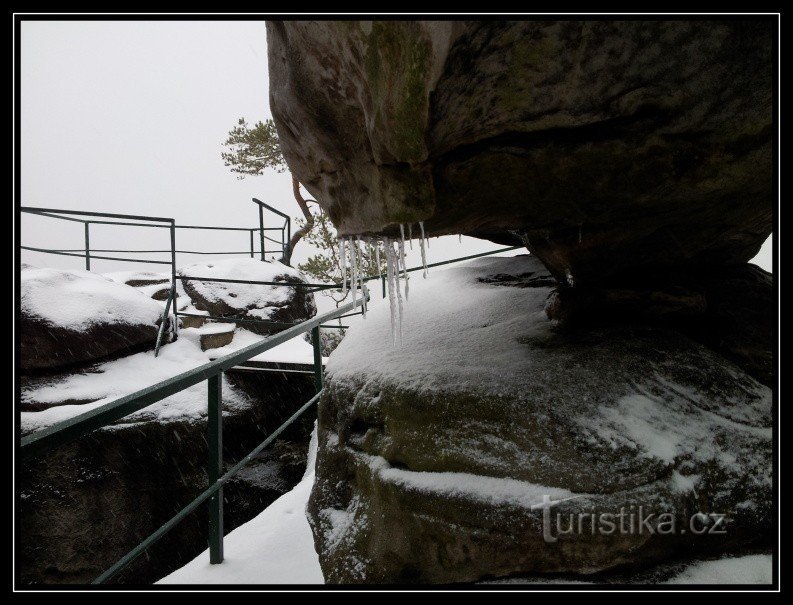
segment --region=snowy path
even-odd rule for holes
[[[314,548],[313,538],[305,513],[305,509],[314,480],[314,466],[317,445],[315,431],[312,436],[307,470],[301,482],[289,492],[280,497],[255,518],[231,532],[224,539],[224,563],[210,566],[208,552],[204,552],[189,563],[158,582],[160,584],[323,584],[324,580]]]

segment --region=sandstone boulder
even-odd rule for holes
[[[580,285],[661,268],[704,267],[744,263],[754,256],[771,231],[775,188],[773,180],[773,19],[687,21],[371,21],[278,21],[268,23],[270,102],[281,145],[291,171],[321,204],[342,234],[399,234],[398,224],[424,221],[427,234],[467,233],[502,241],[524,242],[560,281]]]
[[[772,538],[772,392],[726,358],[674,330],[637,323],[607,324],[574,331],[562,329],[546,319],[543,307],[551,289],[547,272],[534,257],[484,259],[434,274],[431,280],[411,285],[402,346],[391,347],[388,308],[373,306],[364,325],[352,328],[328,361],[326,389],[319,407],[319,454],[308,514],[326,581],[337,583],[465,582],[520,574],[547,573],[589,574],[626,567],[642,567],[673,556],[717,553],[750,546],[767,546]]]
[[[298,323],[312,317],[317,313],[313,294],[303,287],[289,286],[308,283],[300,272],[277,261],[262,261],[255,259],[229,259],[186,266],[179,270],[179,274],[188,277],[228,280],[241,280],[265,282],[276,282],[283,285],[264,285],[183,279],[181,283],[196,309],[207,312],[211,315],[241,319],[240,326],[259,334],[266,335],[278,332],[285,328],[284,324]]]
[[[21,273],[20,306],[20,368],[24,371],[49,369],[89,362],[154,347],[163,310],[161,305],[135,289],[90,272],[37,268],[22,268]]]

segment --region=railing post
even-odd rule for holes
[[[260,234],[261,258],[263,262],[265,259],[265,249],[264,228],[263,207],[259,203],[258,208],[259,212]]]
[[[222,446],[222,372],[208,379],[208,447],[209,455],[207,471],[210,486],[216,482],[222,474],[223,457]],[[211,564],[223,563],[223,487],[208,499],[209,517],[209,547]]]
[[[90,242],[89,229],[90,221],[85,221],[84,225],[85,243],[85,265],[86,271],[90,271]]]
[[[174,321],[172,329],[174,335],[178,335],[178,320],[176,282],[176,262],[175,221],[172,220],[170,226],[171,265],[171,276],[172,298],[172,302],[174,310]]]
[[[386,277],[384,274],[382,277],[382,298],[384,299],[386,296]]]
[[[314,362],[315,384],[317,393],[323,389],[323,373],[321,349],[320,338],[320,328],[318,326],[311,329],[311,337],[314,355]]]
[[[250,229],[250,257],[254,259],[254,229]]]

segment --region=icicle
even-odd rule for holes
[[[427,274],[427,268],[425,246],[425,241],[426,241],[423,223],[423,221],[420,221],[419,224],[421,232],[420,246],[422,263],[423,267],[423,278],[427,279],[426,278]]]
[[[413,250],[412,243],[412,223],[408,223],[408,237],[410,249],[411,251]]]
[[[461,237],[462,239],[462,234],[458,234],[458,243],[461,243],[462,242]]]
[[[364,259],[364,250],[368,244],[366,239],[363,240],[363,246],[361,243],[361,238],[357,236],[357,245],[359,248],[358,252],[359,266],[358,274],[359,276],[359,283],[361,290],[362,302],[361,300],[362,317],[365,318],[367,310],[366,289],[364,278],[365,277],[364,272],[365,268]]]
[[[402,274],[405,284],[405,299],[408,300],[409,296],[409,278],[406,267],[405,257],[404,236],[400,241],[398,246],[399,250],[399,259],[402,265]]]
[[[396,320],[396,307],[395,290],[393,282],[393,275],[391,257],[394,255],[388,237],[383,238],[384,249],[386,257],[386,271],[388,286],[388,292],[390,312],[392,344],[396,344],[396,332],[395,328]]]
[[[360,237],[356,236],[355,246],[356,250],[357,262],[356,272],[358,280],[358,283],[355,285],[361,290],[361,294],[363,294],[363,273],[364,269],[363,254],[362,249],[360,245]],[[362,300],[362,307],[364,303]]]
[[[341,265],[342,279],[342,294],[346,299],[347,291],[347,270],[346,272],[347,257],[345,241],[344,237],[339,238],[339,261]]]
[[[379,249],[379,241],[375,240],[375,245],[374,243],[375,251],[375,256],[377,267],[378,272],[378,276],[382,281],[382,276],[381,263]]]
[[[350,268],[351,272],[350,279],[350,286],[352,290],[352,297],[353,307],[354,309],[357,298],[356,268],[357,266],[356,253],[352,236],[349,237],[350,261]]]
[[[398,250],[394,250],[392,253],[392,259],[393,267],[392,272],[395,277],[396,294],[398,305],[398,328],[400,343],[400,347],[402,344],[403,336],[402,332],[403,310],[403,301],[400,287],[399,270],[399,261]],[[394,242],[395,246],[396,242]]]

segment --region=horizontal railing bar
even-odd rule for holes
[[[151,228],[170,229],[172,225],[164,224],[144,223],[140,223],[125,221],[89,220],[91,224],[103,225],[124,226],[136,227]]]
[[[175,223],[174,219],[170,218],[153,216],[131,215],[100,212],[69,210],[48,208],[26,207],[20,207],[20,212],[32,213],[36,214],[42,212],[57,214],[61,214],[85,216],[93,216],[109,218],[162,222]]]
[[[286,282],[270,282],[246,280],[241,280],[177,275],[175,279],[184,280],[189,280],[209,282],[230,283],[238,283],[254,285],[284,286],[297,287],[317,288],[317,291],[327,289],[341,289],[343,284],[296,283]],[[516,250],[521,248],[521,246],[503,248],[488,252],[481,253],[444,261],[428,264],[427,268],[435,267],[495,254],[508,251]],[[373,275],[362,278],[363,281],[369,281],[377,279],[382,279],[382,275]],[[405,270],[408,272],[413,272],[423,270],[423,265]]]
[[[360,299],[335,310],[320,315],[251,344],[225,356],[182,373],[158,384],[150,386],[78,415],[34,432],[21,439],[21,450],[23,457],[34,455],[48,450],[102,427],[220,373],[293,338],[340,315],[358,307],[362,304]]]
[[[250,255],[250,250],[240,251],[212,251],[208,252],[202,251],[180,250],[173,251],[180,254],[218,255],[222,255],[241,254]],[[128,253],[172,253],[171,249],[157,250],[130,250],[108,249],[97,249],[91,248],[89,252],[105,252]],[[84,247],[77,249],[47,249],[53,252],[80,252],[85,253]],[[280,251],[266,251],[266,253],[280,253]]]
[[[212,226],[190,225],[176,225],[177,230],[178,229],[212,230],[242,231],[249,231],[253,230],[257,231],[261,228],[239,227],[232,227]],[[280,230],[280,228],[268,228],[271,230]]]
[[[345,329],[349,328],[349,325],[328,324],[324,324],[319,326],[320,328],[339,329]]]
[[[232,478],[266,447],[272,443],[277,437],[306,411],[318,401],[322,393],[321,390],[299,409],[240,461],[219,478],[215,483],[206,489],[174,516],[92,582],[94,584],[101,584],[111,579],[188,515],[213,495],[226,483]]]
[[[312,370],[299,370],[291,369],[269,368],[265,368],[245,366],[236,366],[228,370],[228,372],[262,372],[285,373],[306,374],[313,375],[316,373]]]
[[[84,223],[89,221],[82,219],[48,213],[50,212],[40,212],[28,210],[21,209],[21,212],[26,213],[49,217],[54,218],[61,220]]]
[[[455,263],[476,258],[493,255],[499,253],[521,249],[523,246],[513,246],[497,249],[492,251],[480,253],[443,261],[427,264],[427,269],[431,268]],[[336,283],[334,284],[305,284],[308,286],[317,288],[316,292],[323,289],[339,289],[343,288],[343,283]],[[381,280],[384,275],[377,274],[361,278],[362,281],[366,282],[374,280]],[[424,269],[423,265],[404,270],[410,272],[422,271]],[[350,284],[348,279],[348,287],[352,287]]]
[[[162,261],[147,259],[134,259],[117,257],[99,256],[91,255],[91,260],[99,259],[141,263],[171,265],[171,261]],[[20,246],[20,249],[39,252],[60,255],[85,258],[85,252],[79,254],[77,253],[63,252],[56,250],[38,248],[27,246]]]
[[[277,322],[269,320],[257,319],[238,318],[222,316],[206,315],[182,312],[176,312],[176,316],[197,317],[212,320],[223,323],[260,323],[270,325],[277,327],[289,327],[299,325],[301,322],[294,322],[290,323],[284,322]]]
[[[313,284],[302,282],[283,282],[261,281],[235,279],[202,277],[190,276],[176,275],[176,279],[181,280],[188,280],[206,282],[231,283],[254,285],[283,286],[286,287],[315,287],[319,286],[332,287],[322,284]]]
[[[356,313],[351,313],[338,316],[337,320],[338,319],[341,319],[349,317],[357,316],[362,315],[362,312],[354,312]]]

